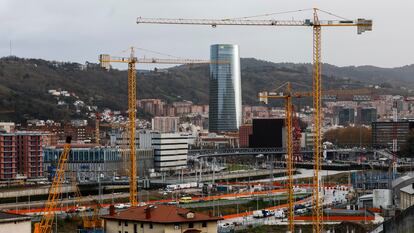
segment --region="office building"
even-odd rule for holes
[[[152,129],[153,131],[157,131],[161,133],[173,133],[178,132],[179,117],[155,117],[153,118],[152,119]]]
[[[225,44],[217,44],[211,46],[210,53],[212,64],[210,65],[209,102],[209,131],[214,132],[237,131],[241,125],[242,117],[242,107],[241,103],[242,99],[241,88],[241,77],[240,66],[239,49],[237,45]],[[218,63],[214,63],[216,60]]]
[[[222,217],[212,217],[208,215],[169,205],[149,205],[145,206],[133,207],[121,212],[117,213],[112,209],[108,215],[102,216],[104,220],[105,232],[110,233],[142,233],[146,232],[155,233],[217,233],[217,221],[222,220]]]
[[[385,148],[392,149],[392,144],[394,137],[397,139],[397,150],[400,151],[402,147],[406,144],[406,141],[410,131],[414,129],[414,121],[399,121],[395,122],[372,122],[372,146],[375,148]]]
[[[249,137],[249,148],[280,148],[285,147],[283,134],[285,134],[284,119],[253,119],[253,126],[252,133]]]
[[[126,176],[130,166],[129,153],[129,148],[107,147],[83,144],[84,145],[74,144],[71,147],[71,153],[67,162],[67,168],[66,177],[71,177],[73,172],[76,172],[77,179],[80,181],[97,181],[99,175],[104,180],[109,180],[116,176]],[[149,176],[154,167],[154,155],[152,149],[136,149],[137,176],[141,178]],[[49,180],[53,177],[59,157],[63,150],[62,145],[54,147],[48,147],[44,148],[44,170],[48,172]]]
[[[188,146],[189,148],[188,138],[188,134],[180,133],[165,133],[153,132],[146,131],[140,133],[139,138],[140,148],[143,149],[150,149],[150,148],[154,150],[154,167],[156,171],[172,171],[181,169],[186,168],[187,164]]]
[[[71,144],[71,152],[68,158],[67,164],[67,168],[65,173],[65,177],[70,178],[73,172],[76,172],[76,176],[79,181],[97,181],[99,176],[104,179],[110,179],[115,176],[119,176],[118,172],[120,169],[124,169],[123,162],[121,156],[121,152],[119,148],[104,147],[100,147],[96,145],[78,144]],[[48,172],[49,179],[53,177],[61,154],[63,150],[63,145],[59,145],[54,147],[45,147],[43,151],[44,155],[44,170]]]
[[[377,118],[377,109],[372,107],[359,107],[358,106],[357,111],[356,123],[362,125],[371,125],[372,122],[376,122]]]
[[[338,113],[338,125],[347,126],[355,123],[355,109],[353,108],[347,108],[343,107],[345,108],[341,108]]]

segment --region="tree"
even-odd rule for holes
[[[347,127],[343,128],[334,129],[327,131],[324,135],[324,141],[328,141],[338,146],[352,147],[357,146],[367,146],[371,145],[371,130],[370,128],[362,127]]]

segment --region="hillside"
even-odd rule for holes
[[[49,94],[47,90],[65,90],[75,94],[74,97],[60,98],[72,104],[75,99],[83,100],[87,105],[97,105],[100,109],[108,107],[114,110],[125,110],[127,105],[127,71],[113,70],[108,72],[101,69],[95,64],[90,64],[86,67],[76,63],[64,63],[48,61],[37,59],[25,59],[13,57],[0,58],[0,120],[11,120],[19,122],[35,118],[44,119],[66,120],[80,116],[71,104],[58,106],[56,98]],[[208,65],[194,65],[190,66],[179,66],[157,72],[139,72],[137,81],[138,85],[137,93],[139,98],[160,98],[170,102],[184,99],[203,104],[208,103],[208,80],[209,72]],[[274,63],[258,60],[251,58],[241,59],[243,99],[244,104],[257,104],[257,92],[261,90],[272,90],[288,80],[297,85],[293,87],[297,90],[310,89],[312,84],[310,64]],[[390,87],[397,86],[414,87],[414,65],[391,69],[372,67],[338,67],[330,65],[324,65],[324,89],[358,88],[371,84],[387,83]]]

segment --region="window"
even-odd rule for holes
[[[118,233],[121,233],[121,231],[118,231]]]
[[[152,229],[153,229],[153,224],[151,222],[149,228]]]
[[[202,225],[202,227],[207,227],[207,222],[203,222]]]
[[[180,224],[176,223],[175,225],[174,223],[174,229],[176,230],[180,229]]]
[[[128,226],[128,221],[125,221],[124,224],[126,226]]]
[[[194,228],[194,224],[193,223],[189,223],[188,227],[190,228]]]
[[[137,226],[137,224],[134,224],[134,233],[138,233]]]
[[[144,228],[144,224],[142,222],[140,227],[143,228]]]
[[[118,226],[121,226],[121,221],[118,221]]]
[[[123,232],[126,233],[128,233],[128,231]]]

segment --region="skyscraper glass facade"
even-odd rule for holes
[[[241,123],[242,117],[241,86],[240,62],[238,45],[224,44],[211,45],[210,51],[211,61],[213,62],[210,66],[209,109],[209,131],[212,132],[233,131],[237,131]],[[214,61],[219,61],[218,63],[214,63]]]

